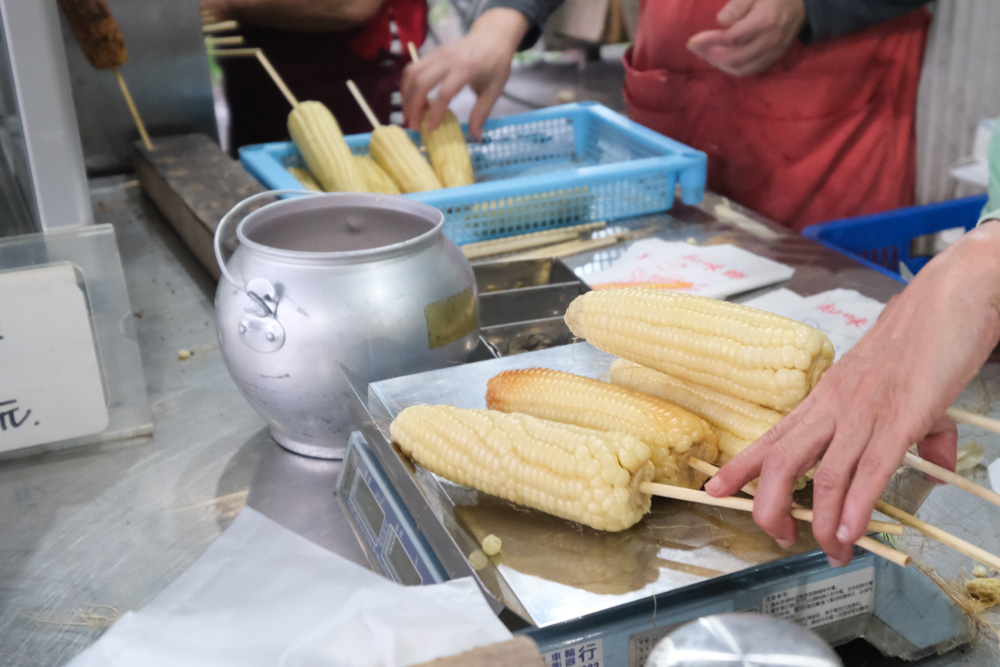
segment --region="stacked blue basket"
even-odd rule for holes
[[[803,235],[814,240],[898,281],[903,281],[898,269],[901,262],[914,274],[929,260],[930,256],[912,256],[911,245],[914,239],[953,228],[970,229],[976,225],[987,200],[986,194],[920,206],[908,207],[871,215],[850,218],[808,226],[802,231]]]
[[[558,106],[487,121],[481,142],[468,142],[477,181],[474,185],[406,195],[439,208],[445,214],[445,234],[460,244],[587,222],[618,219],[668,210],[673,204],[675,189],[679,186],[684,204],[700,203],[704,193],[707,161],[705,154],[656,133],[599,104],[590,102]],[[286,168],[305,166],[293,143],[281,142],[242,147],[239,154],[244,167],[270,189],[294,189],[302,187]],[[355,154],[367,154],[370,134],[346,136],[347,143]],[[419,135],[410,133],[419,146]]]

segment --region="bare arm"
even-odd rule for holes
[[[1000,338],[1000,223],[994,221],[976,228],[924,267],[909,286],[890,302],[872,329],[825,374],[816,388],[797,409],[745,451],[725,465],[705,489],[713,495],[729,495],[756,476],[760,479],[753,517],[781,545],[790,545],[797,538],[797,526],[790,516],[792,482],[816,463],[813,533],[836,567],[850,562],[853,542],[862,535],[875,503],[910,445],[917,441],[922,456],[948,468],[954,466],[957,435],[953,424],[943,414],[979,369]]]
[[[345,30],[357,26],[372,17],[380,7],[383,0],[201,0],[201,9],[211,12],[218,20],[231,19],[244,23],[287,30],[320,32]]]

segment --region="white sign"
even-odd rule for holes
[[[872,612],[874,608],[874,567],[868,567],[841,575],[809,583],[765,596],[762,602],[763,614],[792,621],[809,629]]]
[[[0,452],[8,451],[98,433],[108,426],[108,411],[86,302],[71,264],[57,265],[0,273]]]

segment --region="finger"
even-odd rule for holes
[[[880,498],[890,478],[898,467],[913,436],[892,424],[881,426],[876,424],[871,441],[858,461],[857,467],[847,492],[837,532],[837,539],[841,544],[850,545],[864,534],[876,501]]]
[[[957,442],[958,438],[957,425],[953,420],[946,416],[942,416],[934,425],[928,435],[918,443],[917,447],[920,457],[954,472],[957,460]],[[932,476],[927,476],[928,479],[938,484],[943,484],[943,481]]]
[[[410,126],[415,129],[419,127],[429,94],[448,73],[447,64],[443,62],[444,58],[440,57],[435,53],[419,63],[411,63],[404,71],[404,76],[401,86],[404,114]]]
[[[477,141],[482,140],[482,130],[488,116],[497,100],[502,93],[504,88],[504,81],[498,81],[484,89],[478,96],[476,103],[470,112],[469,121],[469,125],[470,135]]]
[[[813,478],[813,535],[829,557],[831,565],[838,567],[849,563],[853,554],[853,539],[845,543],[838,536],[846,494],[856,473],[858,463],[872,439],[874,420],[855,419],[841,421],[833,438]]]
[[[730,0],[718,13],[716,18],[721,26],[728,27],[745,17],[750,11],[756,0]]]
[[[796,480],[817,461],[834,435],[834,421],[831,416],[823,415],[810,422],[803,419],[780,440],[774,443],[762,467],[754,507],[754,520],[783,547],[789,546],[797,539],[798,525],[790,516],[793,486]]]
[[[794,413],[774,426],[749,447],[725,464],[721,468],[705,486],[706,492],[715,497],[723,497],[732,495],[749,482],[759,477],[761,468],[768,454],[773,446],[784,438],[793,427],[797,420]]]
[[[704,57],[703,55],[707,49],[713,46],[731,46],[732,44],[725,30],[720,30],[708,30],[697,33],[690,38],[687,43],[687,48]]]

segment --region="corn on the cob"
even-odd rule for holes
[[[760,437],[783,418],[783,414],[748,401],[715,391],[709,388],[682,380],[624,359],[617,359],[610,368],[610,379],[613,384],[663,399],[688,410],[708,422],[718,435],[721,452],[718,463],[725,463]]]
[[[398,186],[386,172],[368,155],[354,155],[355,165],[361,174],[364,181],[369,192],[388,194],[401,194]]]
[[[834,349],[826,335],[817,329],[770,312],[709,298],[662,290],[623,288],[588,292],[576,298],[567,309],[565,320],[571,331],[602,350],[683,379],[784,412],[790,411],[805,397],[833,361]]]
[[[651,480],[653,472],[649,448],[638,440],[625,434],[604,432],[538,419],[530,416],[486,410],[463,409],[444,405],[417,405],[402,410],[390,426],[391,436],[404,453],[429,470],[454,482],[602,530],[619,531],[635,525],[650,508],[650,496],[639,491],[640,483]]]
[[[449,110],[437,128],[432,131],[427,131],[427,119],[426,114],[421,129],[421,137],[430,159],[434,171],[444,188],[468,185],[475,183],[473,167],[463,133],[455,115]]]
[[[372,132],[369,147],[370,152],[376,161],[396,183],[402,192],[409,193],[440,189],[442,185],[430,165],[421,154],[405,130],[395,125],[384,125],[377,128]]]
[[[306,189],[316,191],[323,192],[323,189],[308,170],[298,167],[290,166],[286,168],[292,176]]]
[[[655,468],[654,481],[689,488],[699,488],[708,477],[687,466],[687,458],[692,456],[712,462],[718,457],[717,437],[706,422],[688,411],[661,399],[611,384],[565,372],[541,368],[504,371],[487,382],[486,404],[489,409],[527,414],[540,418],[599,430],[625,433],[636,437],[650,448],[652,462]]]
[[[352,154],[332,113],[323,103],[315,101],[303,101],[294,107],[288,116],[288,130],[293,141],[298,148],[311,172],[323,189],[329,192],[343,191],[356,192],[367,192],[365,184],[355,165]]]

